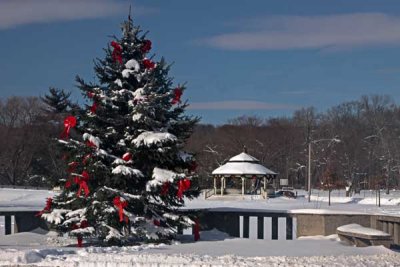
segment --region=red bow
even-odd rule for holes
[[[198,217],[195,221],[195,224],[193,228],[194,236],[194,241],[198,241],[200,238],[200,226]]]
[[[162,196],[166,196],[168,194],[169,188],[169,182],[165,182],[165,184],[164,182],[161,188],[161,194]]]
[[[190,169],[189,167],[190,172],[195,172],[198,167],[198,165],[196,161],[192,161],[191,165],[190,163]]]
[[[144,59],[143,62],[144,67],[147,69],[154,69],[155,67],[155,63],[148,59]]]
[[[35,216],[39,217],[40,216],[46,211],[50,211],[52,203],[52,198],[47,198],[46,203],[46,205],[42,211],[38,212]]]
[[[90,159],[91,155],[92,154],[88,154],[84,156],[82,163],[85,165],[86,165],[87,161]],[[91,141],[90,144],[87,144],[92,147],[95,146]]]
[[[154,219],[153,222],[153,224],[159,227],[166,227],[167,225],[165,221],[164,220],[160,220]]]
[[[126,153],[122,156],[122,159],[125,161],[130,161],[132,158],[132,154],[128,152]]]
[[[65,188],[70,188],[71,186],[71,181],[69,180],[67,180],[65,184]]]
[[[112,40],[111,45],[114,49],[112,53],[112,58],[113,56],[114,61],[118,61],[121,65],[122,63],[122,47],[117,42],[113,41]]]
[[[160,221],[155,219],[154,218],[153,223],[154,225],[159,226],[160,226]]]
[[[165,184],[164,182],[161,188],[161,195],[164,196],[168,194],[169,190],[170,184],[169,182],[165,182]]]
[[[179,180],[178,187],[177,197],[180,199],[182,199],[183,195],[184,192],[189,189],[191,185],[191,181],[190,180],[185,178],[186,179]]]
[[[76,229],[85,228],[89,226],[88,222],[85,220],[81,222],[79,227],[77,224],[74,224],[72,228],[75,230]],[[77,238],[77,242],[78,242],[77,246],[80,247],[84,246],[83,245],[83,240],[81,235],[78,235]]]
[[[95,144],[92,142],[88,140],[87,140],[86,144],[87,146],[97,148],[96,144]]]
[[[89,91],[88,90],[87,95],[89,98],[93,98],[94,97],[94,93]]]
[[[79,164],[78,162],[72,162],[68,164],[68,167],[67,172],[70,173],[75,172],[76,169]]]
[[[181,88],[178,87],[174,89],[174,97],[172,101],[171,102],[172,104],[176,104],[181,102],[181,98],[182,94],[183,93]]]
[[[95,114],[98,107],[99,106],[97,102],[93,102],[92,106],[90,108],[90,112],[93,114]]]
[[[76,117],[72,116],[68,116],[64,121],[64,130],[61,135],[61,139],[67,139],[69,136],[70,129],[75,127],[77,122]]]
[[[123,222],[124,220],[124,215],[123,210],[126,206],[127,208],[128,203],[125,201],[121,201],[121,198],[117,196],[113,199],[113,203],[119,210],[119,214],[120,222]]]
[[[82,190],[84,190],[85,196],[86,197],[88,196],[90,192],[88,187],[87,183],[89,179],[89,174],[84,170],[81,175],[81,177],[77,176],[74,178],[74,182],[79,185],[79,188],[77,194],[78,198],[80,195]]]
[[[141,51],[144,53],[146,53],[150,51],[152,47],[152,42],[149,40],[145,40],[142,47],[141,46]]]

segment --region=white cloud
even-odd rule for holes
[[[65,21],[83,19],[88,19],[116,15],[125,13],[128,15],[129,2],[113,0],[0,0],[0,29],[6,29],[15,27],[20,25],[36,23],[45,23],[57,21]],[[133,6],[132,10],[133,16],[151,11],[150,9]]]
[[[256,101],[218,101],[216,102],[196,102],[189,105],[188,109],[193,110],[265,110],[294,109],[298,108],[297,106],[282,104],[278,104],[268,103]]]
[[[222,34],[210,37],[200,41],[200,43],[206,44],[214,47],[232,50],[279,50],[302,49],[318,49],[325,48],[334,49],[349,48],[365,46],[396,45],[400,45],[400,17],[387,15],[382,13],[354,13],[347,14],[320,16],[278,16],[252,20],[242,21],[241,30],[235,32]]]

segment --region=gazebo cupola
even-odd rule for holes
[[[224,164],[219,167],[212,172],[212,175],[214,179],[214,190],[216,195],[217,185],[216,181],[219,177],[221,180],[221,195],[223,195],[226,188],[226,179],[233,179],[237,178],[241,179],[242,183],[242,195],[246,194],[245,193],[246,185],[246,179],[263,179],[263,188],[265,192],[267,183],[273,179],[276,178],[277,174],[264,166],[260,164],[259,160],[248,154],[245,147],[243,152],[231,158]]]

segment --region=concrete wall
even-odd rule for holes
[[[371,215],[358,215],[336,214],[296,214],[294,215],[297,219],[297,237],[304,236],[323,235],[327,235],[336,234],[337,227],[348,224],[355,223],[367,227],[371,227],[371,221],[370,219]]]
[[[298,215],[294,215],[297,219],[297,237],[303,236],[324,235],[325,231],[325,226],[324,217],[320,215],[306,214],[296,214]]]

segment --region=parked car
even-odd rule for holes
[[[280,190],[276,192],[275,195],[277,197],[284,196],[290,198],[295,198],[297,197],[295,192],[288,190]]]

